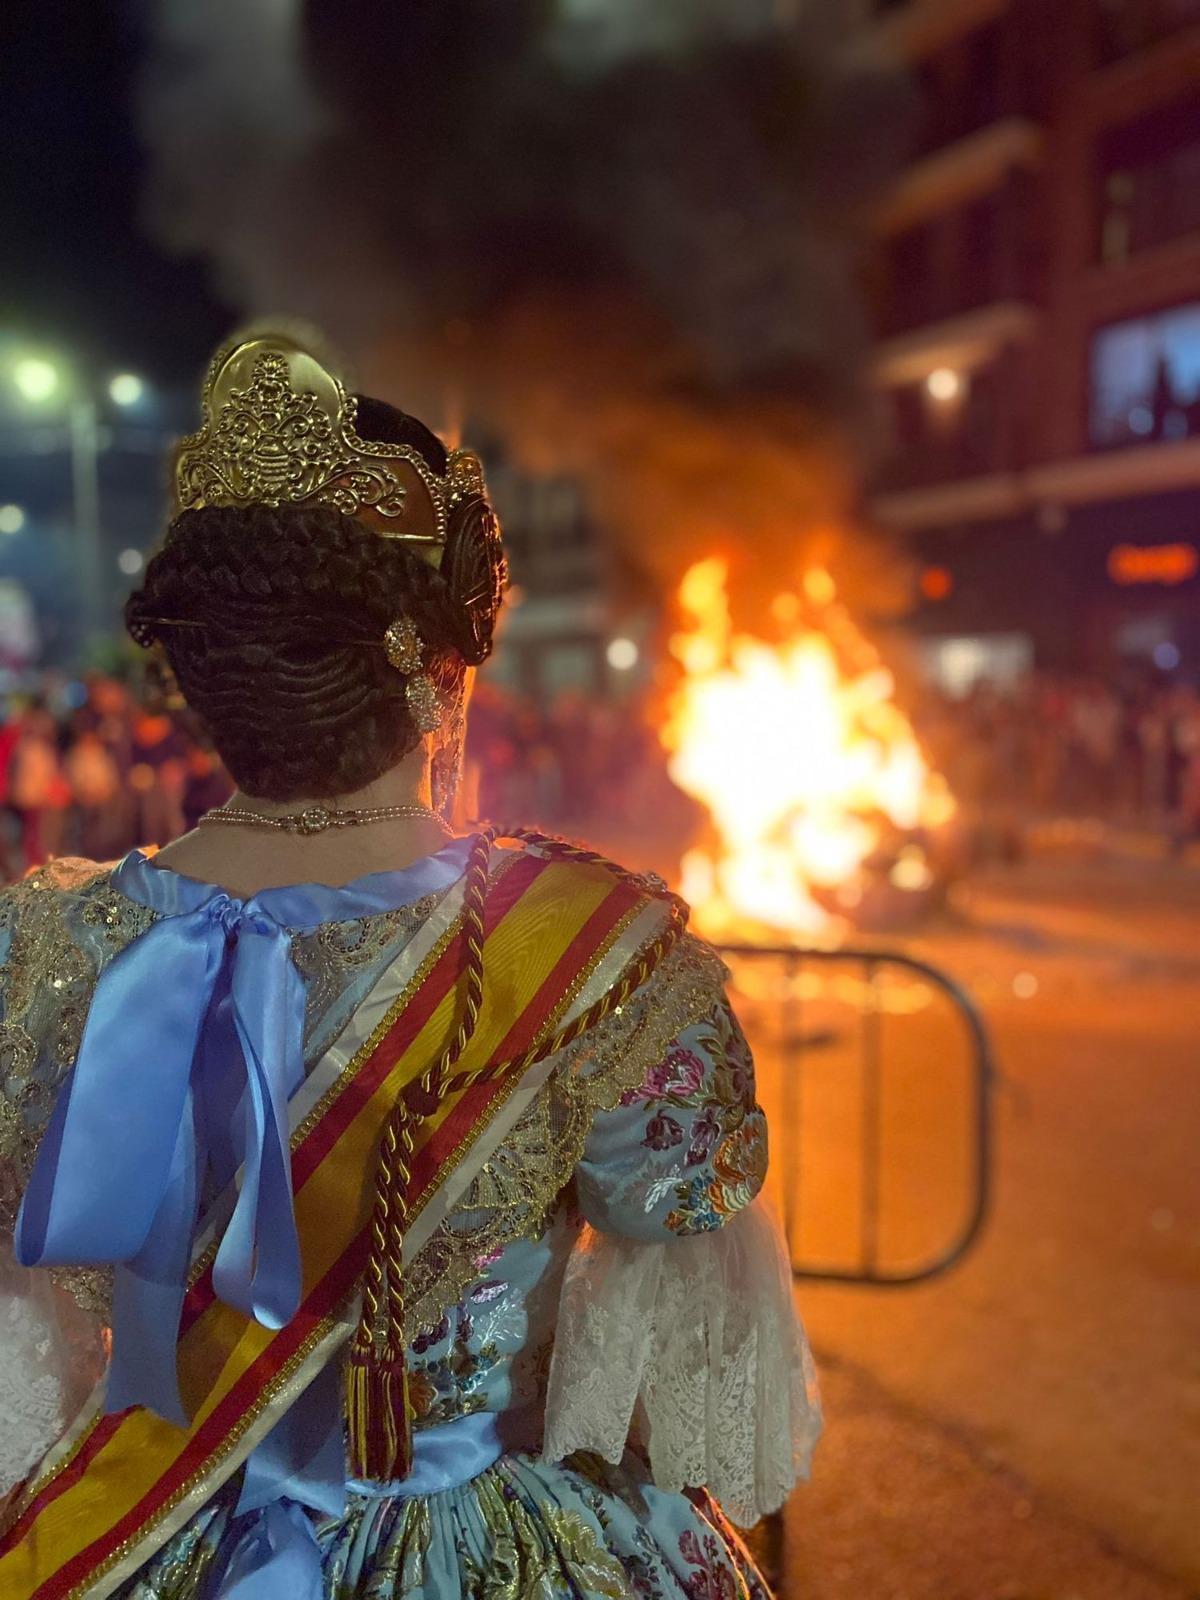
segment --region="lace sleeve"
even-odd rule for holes
[[[0,1499],[22,1480],[62,1433],[102,1373],[105,1355],[100,1321],[86,1313],[44,1273],[18,1267],[7,1244],[0,1241]]]
[[[544,1455],[554,1461],[584,1449],[615,1463],[622,1460],[636,1408],[655,1483],[668,1491],[707,1487],[735,1521],[746,1527],[782,1505],[799,1478],[806,1477],[822,1420],[808,1341],[794,1309],[792,1277],[777,1224],[760,1200],[716,1231],[648,1246],[586,1228],[567,1265],[548,1387]]]

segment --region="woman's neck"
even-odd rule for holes
[[[430,762],[423,744],[403,758],[397,765],[359,789],[334,796],[296,796],[281,802],[247,794],[238,788],[229,802],[230,807],[248,810],[264,816],[293,815],[314,807],[344,811],[372,810],[403,805],[431,807]]]
[[[181,873],[220,885],[241,899],[265,889],[303,882],[316,882],[337,886],[377,871],[399,870],[442,849],[452,834],[429,809],[425,815],[406,815],[358,827],[334,828],[306,835],[251,825],[201,826],[159,851],[157,862]],[[331,810],[363,810],[399,806],[430,807],[429,756],[422,745],[381,777],[355,791],[333,796],[296,796],[279,802],[237,792],[229,805],[265,816],[291,815],[317,804]]]

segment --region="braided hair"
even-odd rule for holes
[[[161,646],[184,698],[207,732],[238,786],[249,795],[277,801],[348,794],[379,777],[421,741],[405,699],[406,678],[388,662],[382,643],[388,626],[403,615],[414,621],[424,647],[423,669],[450,696],[460,690],[467,660],[479,660],[469,620],[442,574],[406,543],[385,537],[330,506],[241,507],[187,509],[173,521],[161,550],[149,561],[142,587],[131,595],[124,610],[128,629],[139,644]],[[423,425],[382,402],[359,400],[359,419],[372,437],[412,443],[438,473],[446,471],[445,449]]]

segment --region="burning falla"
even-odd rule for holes
[[[727,563],[714,557],[689,568],[677,595],[686,623],[670,642],[681,673],[662,731],[672,779],[710,812],[715,843],[689,851],[682,862],[682,887],[706,933],[720,937],[766,929],[793,938],[827,937],[839,930],[838,908],[851,907],[862,891],[866,867],[890,836],[910,839],[889,864],[892,884],[912,888],[928,872],[915,836],[946,823],[956,810],[942,777],[930,769],[907,718],[895,702],[893,677],[838,603],[832,578],[821,568],[806,573],[803,595],[779,595],[771,611],[784,637],[776,643],[734,629],[726,591]]]

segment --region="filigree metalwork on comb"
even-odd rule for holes
[[[249,330],[217,353],[208,371],[202,394],[203,426],[180,443],[175,461],[175,497],[177,511],[203,507],[295,504],[329,505],[350,516],[363,516],[382,535],[443,547],[451,509],[469,497],[484,494],[482,466],[469,449],[450,453],[444,478],[409,444],[365,440],[356,430],[357,401],[307,342],[285,329]]]
[[[349,514],[368,504],[385,516],[402,515],[406,491],[384,463],[365,465],[338,436],[334,422],[313,391],[298,393],[291,386],[287,361],[281,354],[267,351],[256,358],[250,383],[234,389],[206,433],[202,447],[181,454],[178,473],[180,507],[220,502],[224,498],[275,505],[308,500],[332,504]]]

